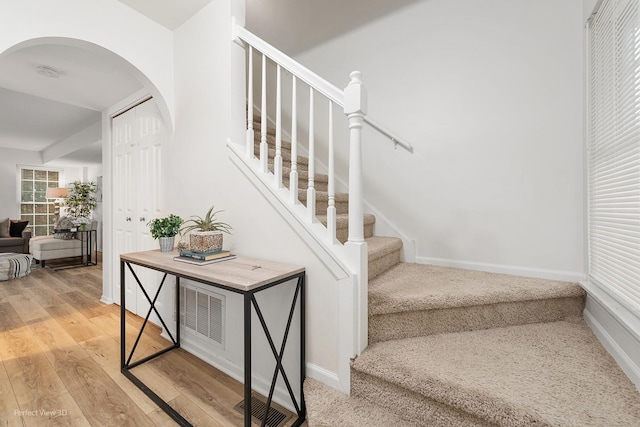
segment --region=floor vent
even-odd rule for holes
[[[265,425],[268,427],[281,427],[291,418],[291,414],[285,409],[280,407],[272,402],[270,407]],[[252,421],[260,425],[262,424],[262,420],[266,409],[266,400],[264,397],[257,395],[252,395],[251,400],[251,409]],[[245,406],[244,399],[233,408],[243,414]]]
[[[224,307],[225,305],[224,296],[213,293],[204,292],[200,290],[183,286],[181,289],[181,316],[180,323],[188,329],[196,333],[204,336],[223,346],[224,346]]]

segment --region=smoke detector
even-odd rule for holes
[[[40,65],[36,67],[36,71],[37,73],[46,77],[53,78],[58,78],[60,77],[60,73],[55,69],[49,66],[44,65]]]

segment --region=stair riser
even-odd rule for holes
[[[543,323],[571,319],[577,319],[581,317],[585,301],[582,297],[573,297],[503,303],[442,309],[426,310],[373,315],[369,317],[369,343],[445,333],[478,330],[536,323]]]
[[[344,227],[346,228],[339,228],[336,230],[336,234],[337,238],[340,242],[344,244],[348,239],[348,227]],[[373,236],[373,224],[371,225],[365,225],[363,228],[364,234],[364,238],[368,238]]]
[[[301,156],[297,156],[297,169],[308,171],[308,158]],[[287,150],[281,150],[281,156],[283,160],[283,166],[291,167],[291,152]],[[275,157],[276,152],[275,148],[268,148],[268,161],[272,163]],[[254,155],[259,159],[260,153],[259,147],[256,146],[256,148],[254,151]]]
[[[275,136],[271,135],[267,135],[267,143],[270,148],[275,150],[276,144]],[[262,140],[260,134],[254,134],[254,146],[258,151]],[[291,143],[288,141],[281,141],[281,149],[290,152],[291,150]]]
[[[387,254],[381,257],[374,259],[369,259],[368,274],[369,281],[373,279],[395,265],[401,262],[401,249],[398,249]]]
[[[328,183],[320,181],[314,181],[314,188],[318,191],[324,191],[324,192],[328,191]],[[299,177],[298,182],[298,189],[308,189],[308,180]],[[289,175],[283,176],[283,184],[288,188],[290,188],[290,180]]]
[[[316,200],[316,215],[324,215],[327,213],[328,205],[328,201],[324,200]],[[348,214],[348,202],[335,201],[336,214]],[[307,206],[306,198],[299,200],[305,206]]]
[[[314,188],[319,191],[328,192],[328,183],[326,179],[326,175],[320,175],[316,174],[316,178],[314,181]],[[283,162],[283,183],[285,187],[290,188],[290,161],[288,165]],[[298,189],[308,189],[308,180],[306,174],[301,174],[299,168],[298,183]],[[268,165],[268,170],[272,173],[274,173],[274,165],[271,159]],[[306,167],[303,171],[306,172]]]
[[[472,415],[462,411],[458,411],[449,406],[438,402],[427,397],[365,373],[351,369],[351,395],[366,399],[378,406],[383,407],[415,423],[426,426],[437,427],[459,426],[464,427],[495,426],[495,424],[488,423]]]

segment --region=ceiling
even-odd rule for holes
[[[34,151],[41,151],[50,145],[66,138],[101,120],[101,111],[105,110],[132,93],[142,88],[142,84],[126,71],[122,62],[106,52],[102,54],[76,47],[48,44],[19,49],[0,57],[0,147]],[[66,156],[55,163],[67,165],[77,162],[101,163],[101,150],[96,150],[95,146]],[[38,73],[37,66],[45,66],[57,71],[59,77],[51,77]],[[87,141],[91,145],[97,141]]]
[[[119,1],[169,29],[174,30],[181,25],[212,0],[119,0]]]
[[[76,47],[48,44],[26,47],[0,57],[0,147],[39,151],[51,144],[71,136],[101,119],[100,113],[143,86],[125,70],[123,65],[105,52],[103,55]],[[48,77],[37,72],[37,67],[44,65],[60,72],[58,77]]]
[[[22,48],[0,56],[0,147],[36,151],[41,151],[52,144],[67,138],[100,120],[102,112],[144,86],[127,71],[122,60],[110,53],[76,47],[47,44]],[[290,55],[303,51],[348,31],[418,0],[246,0],[246,25],[248,29]],[[119,0],[119,1],[173,31],[212,0]],[[65,165],[101,163],[101,144],[95,141],[88,141],[86,147],[56,160],[54,164]],[[57,79],[37,73],[37,66],[47,66],[59,72]]]
[[[246,18],[245,25],[247,29],[285,53],[292,56],[346,33],[415,2],[424,0],[245,0],[246,8]]]

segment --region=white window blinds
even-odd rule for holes
[[[604,0],[599,10],[592,18],[589,26],[588,99],[588,140],[587,145],[588,167],[589,272],[590,278],[616,295],[635,311],[640,312],[640,20],[638,0]]]

